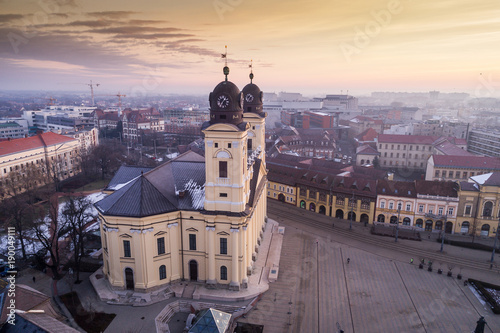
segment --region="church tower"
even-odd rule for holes
[[[224,70],[225,80],[218,84],[209,96],[210,108],[210,121],[203,130],[205,138],[206,179],[204,208],[208,211],[218,211],[240,213],[244,211],[249,198],[249,184],[250,172],[247,166],[247,148],[248,124],[243,121],[243,96],[237,86],[228,80],[229,68],[225,65]]]
[[[249,65],[252,69],[249,77],[251,82],[245,86],[242,91],[244,100],[243,104],[244,112],[243,117],[244,121],[248,122],[249,126],[247,145],[249,155],[253,154],[264,161],[265,161],[265,119],[267,115],[263,110],[263,93],[258,86],[253,83],[253,79],[254,77],[252,65]]]

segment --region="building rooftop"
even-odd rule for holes
[[[416,180],[415,183],[416,189],[418,194],[438,196],[445,197],[458,197],[457,187],[455,182],[447,181],[446,182],[442,181],[436,181]]]
[[[435,166],[440,167],[467,168],[479,169],[496,170],[500,170],[500,158],[480,156],[475,155],[463,156],[437,155],[432,155],[433,161]]]
[[[413,182],[397,181],[387,180],[377,180],[377,195],[384,195],[401,197],[416,198],[417,194],[415,183]]]
[[[66,136],[58,134],[51,132],[45,132],[47,133],[38,134],[34,136],[26,138],[15,139],[7,141],[0,142],[0,156],[6,155],[19,152],[38,148],[43,147],[47,147],[52,145],[59,144],[72,141],[76,141],[76,139]]]
[[[487,186],[500,186],[500,172],[494,172],[492,173],[484,174],[476,176],[470,177],[471,180],[476,183],[480,185]]]

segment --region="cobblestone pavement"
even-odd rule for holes
[[[350,246],[348,240],[342,243],[336,242],[334,233],[310,233],[307,227],[297,229],[296,224],[279,221],[281,226],[286,226],[281,257],[278,282],[271,283],[269,291],[264,294],[256,309],[241,321],[264,325],[264,333],[285,332],[338,332],[337,327],[341,327],[345,332],[367,333],[386,332],[470,332],[474,330],[476,321],[481,315],[485,316],[488,326],[484,332],[500,332],[500,319],[482,304],[468,287],[464,287],[462,282],[453,277],[437,274],[437,265],[433,272],[419,269],[417,264],[411,265],[395,253],[392,259],[390,253],[368,247]]]

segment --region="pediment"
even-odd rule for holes
[[[189,228],[185,230],[187,231],[196,232],[198,232],[198,230],[192,227]]]
[[[230,234],[224,231],[217,233],[217,235],[225,236],[229,236]]]

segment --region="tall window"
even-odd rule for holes
[[[131,257],[131,253],[130,242],[129,240],[123,240],[124,256],[125,257]]]
[[[470,215],[471,213],[472,206],[471,205],[467,205],[466,207],[465,205],[465,215]]]
[[[448,208],[448,214],[449,216],[453,216],[454,209],[452,208]]]
[[[438,215],[443,215],[443,207],[439,207],[438,211]]]
[[[393,201],[392,203],[391,201],[389,204],[389,209],[393,209],[394,205]]]
[[[247,147],[248,151],[252,150],[252,139],[248,139],[247,142]]]
[[[411,204],[406,204],[406,211],[410,211],[411,209]]]
[[[165,252],[165,241],[164,237],[162,237],[157,239],[157,243],[158,255],[164,254]]]
[[[196,250],[196,235],[194,234],[189,234],[189,249],[192,250]]]
[[[220,279],[223,280],[227,280],[227,267],[225,266],[221,266],[220,271]]]
[[[220,238],[220,254],[227,254],[227,238]]]
[[[385,203],[386,202],[382,201],[380,202],[380,206],[382,209],[385,208]]]
[[[227,170],[227,161],[219,161],[219,177],[222,178],[227,178],[228,175]]]
[[[159,268],[159,276],[160,280],[166,279],[166,267],[165,265],[161,265]]]

